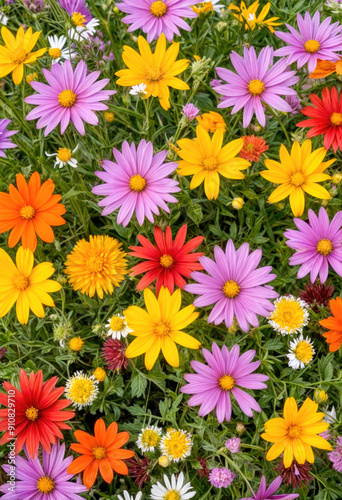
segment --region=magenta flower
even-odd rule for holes
[[[209,481],[212,485],[213,486],[217,488],[226,488],[231,485],[234,480],[236,476],[236,474],[231,471],[231,470],[224,467],[219,468],[215,466],[210,472],[209,477]]]
[[[225,447],[232,453],[236,453],[241,452],[240,447],[241,439],[237,437],[235,437],[228,439],[225,443]]]
[[[216,68],[218,76],[228,84],[215,85],[214,90],[218,93],[223,95],[222,101],[218,104],[218,108],[225,108],[233,106],[231,114],[234,114],[243,108],[243,127],[246,128],[251,121],[254,113],[255,113],[260,125],[264,127],[266,123],[266,119],[264,109],[261,103],[265,103],[278,110],[285,112],[290,112],[293,110],[287,102],[279,96],[290,95],[296,96],[297,92],[290,87],[298,82],[299,78],[295,76],[295,71],[287,71],[288,63],[284,60],[280,60],[273,65],[273,48],[267,46],[262,49],[258,57],[253,46],[244,48],[244,59],[233,50],[230,57],[234,68],[238,74],[224,68]]]
[[[257,493],[255,494],[253,490],[251,491],[253,496],[251,497],[244,497],[239,500],[292,500],[298,498],[300,494],[284,494],[274,495],[280,486],[282,482],[281,476],[279,476],[272,482],[268,488],[267,487],[265,476],[262,477],[259,488]]]
[[[298,231],[289,229],[285,231],[284,236],[289,240],[285,243],[296,251],[289,261],[289,265],[301,265],[296,278],[301,279],[309,273],[311,282],[314,283],[319,273],[321,283],[325,282],[328,276],[329,268],[329,263],[339,276],[342,276],[342,232],[341,228],[342,224],[342,210],[335,215],[330,224],[328,215],[325,209],[321,206],[318,217],[311,208],[308,212],[309,223],[307,223],[298,218],[293,218]]]
[[[331,24],[331,17],[326,18],[320,25],[320,12],[317,10],[311,19],[309,12],[305,12],[304,20],[300,13],[297,14],[297,21],[299,32],[286,23],[286,26],[291,33],[285,33],[278,31],[274,33],[288,45],[275,51],[274,55],[279,57],[286,56],[286,60],[288,64],[296,62],[298,69],[308,63],[309,74],[315,70],[318,58],[334,62],[338,61],[341,56],[337,54],[341,49],[342,41],[341,26],[338,22]]]
[[[11,123],[11,120],[7,119],[0,119],[0,157],[7,158],[7,157],[4,151],[6,149],[10,149],[15,148],[18,146],[12,142],[8,138],[14,135],[19,131],[17,130],[13,130],[11,131],[7,130],[7,126]]]
[[[337,471],[342,473],[342,436],[338,436],[336,442],[336,446],[333,451],[327,454],[330,461],[332,462],[333,466],[332,466],[334,470],[338,470]]]
[[[39,118],[36,128],[39,129],[46,127],[44,134],[46,136],[60,124],[61,134],[63,134],[71,120],[77,130],[81,135],[85,135],[84,121],[92,125],[98,125],[98,118],[94,111],[105,110],[109,108],[100,101],[108,100],[110,96],[116,93],[116,91],[108,90],[100,90],[108,84],[109,79],[104,79],[94,83],[100,75],[100,71],[92,72],[87,76],[87,66],[84,61],[80,61],[74,71],[70,61],[66,60],[63,65],[57,63],[51,66],[51,71],[44,69],[42,70],[48,84],[32,81],[31,86],[39,93],[26,97],[25,102],[38,106],[27,115],[26,120],[33,120]]]
[[[235,316],[240,327],[245,332],[249,332],[249,324],[255,327],[259,326],[257,314],[267,318],[275,306],[267,299],[273,299],[278,297],[272,286],[262,286],[276,278],[276,274],[270,274],[273,268],[269,266],[256,269],[260,262],[263,253],[259,248],[249,255],[249,244],[245,243],[236,251],[232,240],[228,240],[225,253],[218,245],[214,249],[214,261],[207,257],[199,257],[199,261],[208,275],[195,271],[190,276],[198,283],[185,285],[185,290],[196,295],[202,295],[193,301],[196,307],[203,307],[215,304],[208,318],[208,323],[213,322],[216,326],[224,320],[227,328],[231,327]]]
[[[202,418],[216,408],[216,416],[219,423],[230,421],[232,411],[231,396],[234,396],[242,412],[253,418],[253,410],[261,412],[260,406],[252,396],[238,387],[239,386],[245,389],[263,389],[268,387],[263,382],[270,378],[265,375],[252,373],[260,366],[261,361],[251,362],[255,355],[255,350],[250,350],[241,355],[239,345],[235,344],[230,350],[224,345],[221,350],[214,341],[212,345],[212,353],[206,349],[201,349],[208,365],[197,361],[189,362],[197,374],[185,374],[184,379],[189,383],[181,388],[181,392],[188,394],[193,394],[188,401],[189,406],[201,405],[198,413]]]
[[[106,172],[96,171],[95,175],[104,181],[104,183],[91,189],[94,194],[107,196],[97,204],[105,207],[101,215],[108,215],[121,207],[116,221],[126,227],[134,212],[141,227],[146,217],[152,224],[154,220],[153,214],[159,215],[159,207],[168,213],[171,213],[166,203],[175,203],[179,201],[169,193],[180,192],[179,182],[168,177],[178,167],[176,163],[164,163],[168,151],[162,151],[153,157],[153,144],[142,139],[137,148],[133,142],[130,146],[126,140],[122,145],[122,153],[113,147],[113,152],[116,162],[104,160],[102,166]]]
[[[191,103],[187,103],[189,104],[184,105],[182,109],[182,111],[184,115],[189,121],[190,122],[192,121],[199,115],[200,111],[200,110]]]
[[[84,0],[58,0],[58,1],[60,5],[65,11],[69,13],[70,16],[73,16],[73,14],[81,14],[81,16],[84,16],[85,23],[87,23],[92,20],[92,16],[89,10],[86,6]]]
[[[128,29],[129,32],[141,29],[147,34],[147,39],[148,43],[157,38],[163,33],[170,43],[172,42],[175,34],[181,36],[178,27],[187,31],[191,31],[190,26],[184,21],[183,17],[190,18],[197,17],[197,14],[190,8],[194,0],[135,0],[122,0],[122,3],[116,3],[117,7],[123,12],[129,14],[121,20],[123,23],[132,25]]]

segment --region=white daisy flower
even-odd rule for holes
[[[6,26],[8,23],[9,18],[4,14],[1,11],[0,14],[0,23]]]
[[[291,295],[286,295],[278,298],[274,303],[274,311],[270,314],[268,323],[271,325],[274,330],[283,335],[291,335],[297,333],[302,333],[302,328],[308,324],[309,318],[308,305],[302,300]]]
[[[151,500],[187,500],[193,497],[197,492],[192,490],[191,482],[184,484],[184,475],[182,471],[178,476],[178,480],[175,474],[171,475],[171,482],[168,477],[164,474],[164,480],[165,486],[158,481],[157,484],[153,485],[151,491]]]
[[[75,57],[76,53],[72,48],[69,49],[68,45],[66,46],[67,42],[67,38],[64,36],[59,36],[55,35],[53,36],[48,36],[48,40],[50,47],[48,53],[52,60],[52,65],[60,61],[60,59],[71,59]]]
[[[293,340],[290,344],[290,349],[287,357],[289,360],[289,366],[294,369],[304,368],[313,358],[315,352],[313,344],[308,336],[304,339],[301,334],[298,338]]]
[[[142,429],[140,433],[136,442],[139,449],[144,453],[149,451],[153,453],[155,449],[159,444],[161,440],[162,429],[161,429],[154,425],[150,425]]]
[[[121,338],[125,338],[128,334],[132,332],[133,330],[127,326],[127,323],[124,316],[118,314],[113,316],[112,316],[106,325],[108,329],[107,335],[112,337],[114,339],[120,340]]]
[[[76,371],[73,376],[68,379],[65,388],[65,393],[68,399],[70,399],[75,407],[82,409],[83,407],[91,405],[96,398],[99,392],[98,385],[99,381],[95,377],[94,375],[89,376],[83,373],[83,371]]]
[[[88,22],[88,23],[83,26],[76,26],[72,28],[70,28],[68,33],[70,38],[77,41],[81,41],[89,39],[89,37],[94,35],[96,33],[96,29],[99,24],[100,23],[98,19],[94,18]]]
[[[71,156],[77,151],[78,147],[78,144],[75,149],[71,151],[70,149],[66,148],[59,148],[57,153],[50,154],[46,152],[44,153],[49,157],[56,156],[56,161],[54,165],[54,169],[57,165],[60,169],[61,168],[68,164],[69,165],[74,168],[76,168],[78,163],[76,159]]]
[[[160,444],[160,448],[162,455],[167,457],[171,462],[176,462],[184,460],[186,457],[190,456],[193,444],[192,438],[191,434],[184,430],[171,428],[161,440]]]
[[[142,494],[142,492],[140,491],[137,493],[135,497],[133,496],[135,495],[130,495],[128,491],[126,490],[123,491],[123,496],[119,494],[117,496],[119,500],[141,500]]]
[[[143,95],[147,94],[146,90],[147,86],[143,83],[140,83],[140,84],[132,86],[130,92],[129,90],[129,94],[134,95],[138,95],[141,97],[143,97]]]

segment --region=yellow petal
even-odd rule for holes
[[[176,344],[175,343],[170,337],[167,336],[163,338],[162,343],[162,351],[165,358],[168,363],[173,367],[178,367],[179,365],[179,356]]]
[[[289,196],[293,189],[292,185],[290,184],[282,184],[274,190],[272,194],[270,195],[268,199],[268,203],[276,203],[280,201]]]
[[[291,192],[290,195],[290,205],[293,213],[295,217],[299,217],[303,214],[305,206],[305,198],[303,189],[300,187],[294,187]]]
[[[145,355],[145,365],[147,370],[151,370],[153,367],[159,355],[161,347],[161,343],[160,338],[156,337],[155,338],[154,342],[151,346],[147,351]]]

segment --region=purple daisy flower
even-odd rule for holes
[[[274,53],[273,48],[267,46],[262,49],[258,57],[253,46],[244,48],[244,58],[232,50],[230,58],[233,66],[237,74],[224,68],[216,68],[218,76],[228,84],[216,85],[213,87],[216,92],[223,95],[222,101],[218,104],[218,108],[225,108],[233,106],[231,114],[234,114],[244,107],[243,120],[243,127],[246,128],[251,121],[254,113],[255,113],[260,125],[264,127],[266,123],[266,119],[264,109],[262,103],[267,104],[277,110],[285,112],[291,112],[293,108],[280,96],[289,95],[296,96],[297,92],[290,87],[298,82],[299,78],[295,76],[296,72],[287,70],[288,64],[287,60],[279,60],[273,66],[273,59]]]
[[[59,3],[62,8],[72,16],[75,14],[79,14],[84,17],[84,19],[85,23],[88,23],[92,18],[92,16],[84,1],[85,0],[58,0]]]
[[[87,77],[87,66],[84,61],[80,61],[74,71],[70,61],[66,60],[63,65],[57,63],[51,66],[51,71],[43,69],[43,73],[49,85],[40,82],[32,81],[30,86],[39,93],[26,97],[25,102],[38,106],[27,115],[26,120],[33,120],[39,118],[36,128],[39,129],[46,127],[44,134],[46,136],[60,124],[61,134],[63,134],[71,120],[77,130],[81,135],[85,135],[84,121],[92,125],[98,125],[98,118],[94,111],[103,111],[109,108],[100,101],[108,100],[110,96],[116,93],[116,91],[108,90],[100,90],[108,84],[109,79],[103,79],[95,82],[100,75],[100,71],[92,72]]]
[[[231,470],[224,467],[219,468],[215,466],[210,472],[209,478],[209,482],[216,488],[226,488],[231,485],[234,480],[236,476],[236,474],[231,471]]]
[[[189,104],[184,105],[182,109],[182,111],[185,116],[189,121],[190,122],[192,121],[199,115],[200,111],[200,110],[191,103],[187,103]]]
[[[10,149],[15,148],[18,146],[8,139],[19,131],[17,130],[13,130],[11,131],[7,130],[7,126],[11,123],[11,120],[7,119],[0,119],[0,157],[7,158],[6,153],[5,155],[4,149]]]
[[[251,362],[255,355],[255,350],[248,350],[240,356],[240,349],[237,343],[230,350],[224,345],[221,350],[214,341],[212,345],[212,353],[206,349],[201,349],[208,365],[197,361],[189,362],[197,374],[185,374],[184,379],[189,383],[181,388],[181,392],[188,394],[193,394],[188,401],[189,406],[201,405],[198,414],[202,417],[208,414],[216,407],[216,416],[219,423],[230,421],[232,411],[231,396],[234,396],[242,412],[253,418],[253,410],[261,413],[261,408],[254,398],[237,386],[247,389],[263,389],[268,387],[263,382],[270,378],[266,375],[252,373],[260,366],[261,361]]]
[[[297,252],[289,259],[289,265],[301,265],[296,278],[301,279],[309,273],[311,282],[314,283],[319,273],[321,283],[325,282],[327,278],[329,270],[329,263],[339,276],[342,276],[342,232],[341,228],[342,224],[342,210],[335,215],[330,224],[328,215],[325,209],[321,206],[318,217],[311,208],[308,212],[309,224],[298,218],[293,218],[298,231],[289,229],[285,231],[284,236],[289,240],[285,243]]]
[[[163,33],[170,43],[175,35],[181,36],[178,27],[187,31],[191,31],[190,26],[184,21],[183,17],[190,18],[198,17],[191,7],[195,0],[138,0],[123,0],[123,2],[116,4],[121,11],[128,14],[121,22],[132,25],[128,29],[129,32],[137,30],[141,28],[147,35],[147,39],[148,43],[157,38]]]
[[[151,223],[155,222],[153,214],[159,215],[159,207],[168,213],[171,213],[166,203],[175,203],[179,201],[169,193],[180,192],[179,182],[167,177],[177,169],[177,163],[164,163],[168,151],[161,151],[154,156],[152,143],[141,140],[137,148],[133,142],[130,146],[126,140],[122,145],[122,153],[113,147],[113,153],[117,163],[104,159],[102,166],[106,172],[96,171],[95,175],[104,181],[104,184],[92,188],[93,193],[107,197],[97,204],[105,207],[101,215],[108,215],[121,207],[116,221],[126,227],[134,212],[141,227],[146,217]]]
[[[78,494],[87,491],[87,488],[78,481],[72,482],[73,475],[67,474],[66,469],[74,459],[71,455],[64,459],[65,451],[65,444],[57,443],[51,447],[50,455],[43,448],[42,455],[42,464],[38,458],[34,459],[29,457],[25,450],[27,460],[19,456],[16,457],[16,470],[15,493],[9,482],[0,486],[0,491],[5,494],[0,498],[3,500],[21,500],[24,498],[28,500],[77,500],[81,498]],[[3,465],[3,468],[8,475],[10,472],[10,465]]]
[[[197,284],[189,284],[184,287],[186,291],[201,296],[194,300],[195,307],[202,307],[215,304],[208,318],[208,323],[213,322],[216,326],[224,320],[227,328],[231,327],[235,316],[240,327],[245,332],[249,332],[249,325],[255,327],[259,326],[257,314],[267,318],[275,306],[267,299],[273,299],[278,297],[272,286],[262,286],[276,278],[276,274],[270,274],[272,270],[271,266],[256,269],[262,257],[262,249],[257,249],[249,255],[249,244],[245,243],[236,251],[232,240],[228,240],[225,253],[218,245],[214,249],[214,260],[204,256],[199,258],[200,263],[209,275],[196,271],[191,274],[191,278],[195,280]]]
[[[252,497],[244,497],[239,500],[292,500],[298,498],[300,494],[282,494],[274,495],[280,486],[282,482],[281,476],[279,476],[272,482],[268,488],[267,487],[265,476],[262,477],[259,488],[256,494],[252,489]]]
[[[330,25],[331,17],[326,18],[320,25],[320,12],[317,10],[312,18],[308,12],[305,13],[304,20],[300,13],[297,14],[297,21],[299,32],[289,25],[285,24],[291,33],[284,33],[279,31],[275,31],[275,35],[289,45],[275,51],[274,55],[279,57],[286,56],[286,60],[288,64],[296,62],[298,69],[308,63],[308,70],[310,74],[315,70],[318,59],[326,60],[334,62],[338,61],[341,57],[337,54],[341,49],[342,42],[341,25],[337,22]]]

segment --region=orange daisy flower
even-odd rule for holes
[[[64,205],[60,203],[61,195],[53,194],[55,186],[51,179],[47,180],[41,186],[41,179],[39,173],[35,172],[30,178],[28,184],[22,174],[17,174],[16,179],[16,188],[12,183],[9,187],[9,194],[0,191],[0,234],[5,232],[11,230],[8,241],[8,245],[11,249],[21,240],[24,249],[29,249],[34,252],[37,245],[37,236],[43,241],[47,243],[53,242],[54,238],[54,234],[51,226],[59,226],[66,223],[65,219],[60,216],[66,212]]]
[[[94,430],[95,436],[80,430],[75,431],[74,435],[80,444],[77,443],[71,444],[71,449],[82,455],[75,459],[68,467],[67,472],[72,475],[77,474],[83,471],[83,483],[89,489],[93,486],[99,471],[103,479],[109,484],[113,481],[113,469],[117,474],[128,475],[128,469],[123,460],[134,456],[134,451],[124,449],[120,448],[129,440],[129,433],[125,432],[117,433],[118,427],[116,422],[111,423],[106,431],[104,419],[98,419],[95,424]]]
[[[243,148],[240,150],[239,155],[240,157],[249,161],[253,161],[255,162],[259,161],[260,155],[269,149],[269,147],[265,141],[262,137],[256,137],[253,135],[248,136],[243,136],[244,144]]]
[[[331,316],[318,322],[326,328],[331,329],[323,335],[326,339],[326,341],[329,345],[329,352],[335,352],[340,348],[342,344],[342,300],[339,296],[335,299],[331,299],[329,303],[333,316]]]
[[[336,72],[337,75],[342,75],[342,57],[339,61],[335,62],[327,61],[319,59],[318,58],[317,64],[315,69],[309,76],[310,78],[315,79],[319,79],[324,78],[327,76]]]

